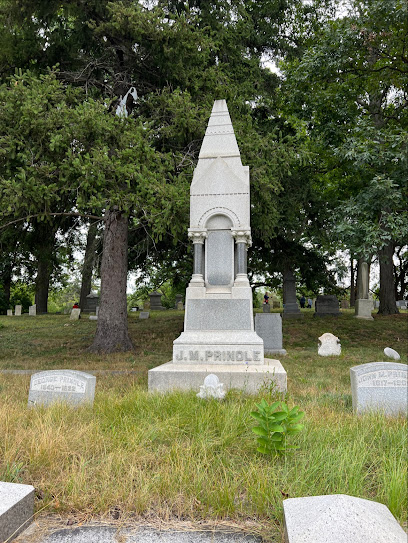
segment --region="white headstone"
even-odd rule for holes
[[[98,316],[94,315],[90,315],[92,316],[89,316],[89,320],[96,321],[98,320]]]
[[[384,354],[389,358],[396,360],[400,360],[400,356],[398,352],[392,348],[386,347],[384,350]]]
[[[283,501],[286,543],[407,543],[407,535],[386,506],[377,502],[346,495],[332,495],[292,498]]]
[[[151,312],[143,311],[139,313],[139,319],[148,319],[150,315],[150,313]]]
[[[214,374],[208,374],[204,380],[204,384],[200,387],[200,391],[196,396],[203,399],[223,399],[226,393],[224,389],[224,385],[219,382],[219,378]]]
[[[407,383],[408,367],[406,364],[391,362],[375,362],[357,366],[350,368],[351,387],[353,408],[355,412],[360,413],[367,411],[382,411],[388,415],[397,415],[400,413],[407,414],[408,406],[408,392]]]
[[[7,316],[13,316],[13,310],[11,309],[7,309]]]
[[[36,304],[35,304],[31,306],[29,306],[29,315],[32,316],[36,316]]]
[[[341,354],[341,346],[339,338],[330,333],[326,333],[318,338],[319,342],[318,349],[318,355],[323,356],[337,356]]]
[[[225,100],[215,100],[190,188],[190,222],[189,235],[194,247],[194,269],[185,297],[184,332],[174,341],[172,361],[149,371],[149,390],[189,389],[198,387],[207,373],[217,374],[228,387],[244,388],[249,392],[254,392],[266,382],[275,381],[279,390],[286,391],[286,373],[279,361],[269,359],[265,361],[263,340],[257,335],[254,329],[252,290],[247,276],[247,250],[251,245],[249,167],[242,165],[239,149]]]
[[[75,406],[83,404],[93,404],[95,392],[96,377],[83,372],[71,370],[53,370],[49,371],[45,371],[34,374],[31,377],[28,402],[28,406],[49,405],[56,402],[65,402]]]
[[[80,317],[81,309],[79,308],[72,308],[70,316],[70,320],[78,320]]]
[[[22,305],[15,305],[15,316],[21,316],[22,312]]]

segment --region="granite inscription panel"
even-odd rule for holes
[[[28,402],[28,406],[43,405],[48,405],[60,401],[64,401],[70,404],[75,405],[86,403],[93,403],[95,391],[95,386],[96,380],[95,376],[82,372],[71,370],[52,370],[33,374],[31,378]]]

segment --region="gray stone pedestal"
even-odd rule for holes
[[[161,302],[162,294],[157,291],[155,291],[149,294],[150,302],[150,309],[153,310],[162,310],[166,309],[161,305]]]
[[[34,487],[30,485],[0,482],[0,542],[9,541],[15,537],[29,525],[34,512]]]
[[[355,318],[370,320],[373,320],[372,314],[373,306],[373,301],[369,299],[357,299],[355,303]]]

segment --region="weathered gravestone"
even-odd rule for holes
[[[81,310],[80,308],[72,308],[70,316],[70,320],[79,320],[80,316]]]
[[[143,311],[139,313],[139,319],[148,319],[150,315],[150,313],[146,311]]]
[[[174,341],[172,361],[149,371],[149,390],[167,391],[173,389],[198,389],[207,374],[215,374],[226,387],[244,389],[248,392],[255,392],[265,383],[276,382],[278,390],[286,391],[286,373],[279,361],[264,358],[263,340],[255,333],[252,307],[253,297],[247,274],[247,249],[251,244],[249,168],[242,165],[238,146],[225,100],[217,100],[214,105],[201,149],[191,185],[189,236],[194,245],[194,266],[192,278],[186,291],[184,329],[183,333]]]
[[[337,297],[333,295],[319,295],[316,300],[315,305],[315,310],[314,317],[339,316],[340,314],[339,307],[339,303]]]
[[[90,315],[89,318],[89,320],[93,321],[97,321],[98,320],[98,316],[96,315]]]
[[[166,309],[162,306],[161,302],[162,296],[161,292],[155,291],[149,294],[150,302],[150,309],[153,310],[162,310]]]
[[[92,375],[82,372],[73,370],[51,370],[37,373],[31,376],[28,402],[28,406],[49,405],[56,402],[65,402],[75,406],[83,404],[93,404],[95,392],[96,377]]]
[[[196,396],[202,399],[223,399],[226,393],[223,383],[219,383],[219,379],[215,374],[211,374],[206,376],[204,380],[204,384],[200,386],[200,391]]]
[[[31,306],[29,306],[29,315],[32,316],[36,316],[36,304],[35,304]]]
[[[283,348],[282,323],[282,318],[280,313],[273,313],[267,314],[255,313],[255,332],[264,340],[264,350],[265,354],[275,354],[284,355],[288,352]]]
[[[7,316],[13,316],[13,310],[11,309],[7,309]]]
[[[369,411],[381,411],[389,415],[397,415],[400,413],[407,413],[408,400],[407,385],[408,366],[406,364],[391,362],[375,362],[357,366],[350,368],[351,385],[353,410],[358,414]]]
[[[348,309],[350,308],[350,304],[348,300],[341,300],[341,308],[344,309]]]
[[[182,302],[178,302],[177,306],[177,310],[182,311],[184,310],[184,307]]]
[[[291,270],[286,270],[284,274],[283,281],[283,297],[284,301],[283,318],[303,318],[303,315],[300,311],[296,296],[296,287],[295,276]]]
[[[266,304],[263,304],[262,309],[263,307],[263,313],[270,313],[270,306],[269,302],[268,304],[264,303]]]
[[[29,485],[4,482],[0,482],[0,542],[12,541],[18,534],[27,528],[31,521],[34,513],[34,496],[35,490],[33,486]]]
[[[22,305],[15,305],[15,316],[21,316],[22,312]]]
[[[283,501],[286,543],[407,543],[407,535],[386,506],[377,502],[346,495],[339,494],[296,498],[287,499]]]
[[[384,349],[384,353],[386,356],[395,360],[400,360],[400,356],[398,352],[391,348],[387,347]]]
[[[341,346],[339,338],[330,333],[325,333],[318,338],[318,355],[323,356],[337,356],[341,354]]]
[[[99,302],[100,300],[98,294],[94,292],[91,292],[90,294],[86,296],[85,302],[85,306],[82,308],[81,306],[82,313],[91,313],[96,312],[96,308],[99,306]]]
[[[179,303],[183,304],[183,295],[181,294],[177,294],[175,297],[175,309],[179,309]]]

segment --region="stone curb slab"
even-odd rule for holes
[[[27,527],[30,522],[34,512],[34,487],[30,485],[19,484],[4,482],[0,482],[0,543],[2,543],[10,538],[14,538],[23,530]]]

